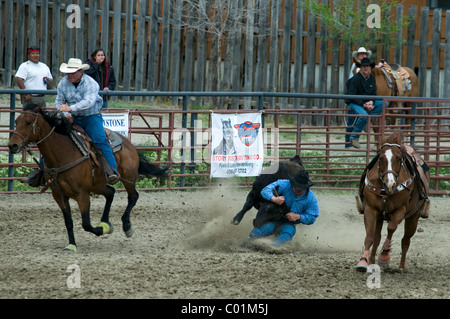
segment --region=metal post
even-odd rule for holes
[[[11,131],[9,135],[9,138],[11,138],[13,133],[12,132],[15,128],[15,112],[10,112],[10,129]],[[10,97],[10,110],[15,110],[15,104],[16,94],[11,92]],[[10,178],[14,176],[14,166],[9,166],[8,169],[8,178]],[[13,180],[8,180],[8,192],[14,191],[13,190]],[[8,163],[14,163],[14,154],[10,153],[9,152],[9,156]]]

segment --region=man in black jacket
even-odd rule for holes
[[[363,58],[360,64],[360,71],[347,81],[347,95],[366,95],[364,96],[372,95],[376,96],[376,82],[375,77],[370,73],[374,65],[368,58]],[[345,101],[351,110],[348,114],[367,115],[380,115],[382,112],[382,100],[369,99],[346,99]],[[368,120],[368,117],[348,117],[346,133],[352,133],[346,135],[346,147],[352,147],[359,148],[359,140],[360,134],[364,128]]]

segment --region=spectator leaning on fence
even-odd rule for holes
[[[42,62],[40,62],[40,51],[39,47],[33,46],[27,49],[28,60],[20,65],[15,75],[17,83],[20,89],[37,90],[47,90],[47,85],[50,84],[53,79],[52,75],[48,66]],[[24,95],[21,95],[21,101],[23,105],[28,102],[35,103],[43,108],[46,107],[45,96],[44,94],[28,94]]]
[[[104,51],[101,49],[97,49],[91,54],[91,58],[84,62],[91,67],[84,73],[94,78],[99,85],[101,90],[107,91],[115,89],[116,85],[116,81],[113,67],[110,64],[106,59]],[[103,108],[107,108],[108,95],[103,95]]]

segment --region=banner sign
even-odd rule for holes
[[[261,113],[227,114],[216,114],[212,113],[212,141],[211,164],[211,177],[257,176],[259,175],[262,169],[264,150],[263,146]]]
[[[129,126],[129,118],[128,113],[102,113],[103,121],[103,125],[106,129],[107,128],[128,138]]]

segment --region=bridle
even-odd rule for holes
[[[41,137],[41,131],[39,125],[37,125],[38,117],[39,113],[28,111],[24,111],[20,113],[22,114],[26,114],[25,113],[34,115],[36,117],[35,118],[31,126],[28,130],[25,136],[24,136],[15,130],[12,134],[13,135],[18,135],[23,141],[21,147],[22,148],[24,148],[27,144],[28,146],[28,139],[31,133],[35,134],[37,128],[38,132],[39,139],[36,143],[36,144],[40,144],[41,143],[46,139],[54,132],[55,128],[56,127],[52,127],[52,128],[48,134],[42,138]]]

